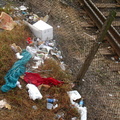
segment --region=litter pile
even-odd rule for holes
[[[17,85],[22,90],[22,86],[19,80],[19,78],[23,79],[27,84],[26,83],[26,87],[28,90],[29,98],[35,101],[36,99],[40,100],[44,99],[44,98],[41,92],[41,88],[44,87],[48,89],[54,86],[61,87],[64,83],[65,85],[65,81],[56,80],[55,78],[51,77],[43,77],[38,73],[33,71],[38,71],[38,69],[42,66],[43,66],[45,61],[51,59],[59,63],[59,67],[60,67],[62,71],[65,71],[66,69],[61,52],[56,46],[56,42],[53,38],[53,27],[46,23],[48,22],[49,16],[47,15],[44,17],[40,17],[37,15],[33,13],[28,12],[30,7],[26,7],[23,5],[19,7],[10,7],[15,10],[14,11],[11,15],[6,14],[8,13],[2,12],[0,18],[1,22],[0,27],[1,28],[5,30],[10,30],[14,29],[14,26],[20,24],[18,25],[23,24],[27,25],[30,29],[33,37],[29,37],[25,40],[27,44],[26,49],[23,49],[19,46],[18,46],[14,43],[10,45],[11,49],[15,52],[16,58],[19,60],[14,63],[14,64],[10,70],[9,70],[4,78],[6,83],[2,86],[1,87],[1,91],[3,92],[7,92],[16,87]],[[86,120],[87,118],[87,112],[83,99],[79,93],[75,90],[72,90],[67,92],[68,95],[70,99],[71,105],[71,107],[76,108],[80,114],[81,118],[81,120]],[[47,109],[52,110],[52,109],[56,109],[59,105],[59,100],[55,98],[49,98],[49,97],[45,100],[47,100]],[[9,106],[6,102],[1,100],[0,102],[1,106],[0,108],[7,107],[5,108],[11,109],[10,104]],[[60,114],[60,112],[55,118],[59,120],[64,120],[64,113]],[[23,19],[13,20],[12,17],[18,17]],[[70,119],[73,120],[78,120],[77,116]],[[33,109],[37,109],[35,105]]]

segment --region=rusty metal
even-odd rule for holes
[[[98,28],[101,29],[104,22],[105,22],[106,18],[102,13],[95,5],[91,0],[79,0],[82,2],[83,6],[83,7],[86,11],[90,17],[95,23]],[[108,41],[112,47],[119,57],[120,57],[120,35],[115,28],[111,25],[111,26],[108,32],[107,33],[106,37]]]

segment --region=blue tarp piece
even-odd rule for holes
[[[8,72],[4,78],[6,82],[1,88],[1,89],[3,92],[7,92],[13,88],[17,87],[16,86],[16,82],[18,81],[19,77],[25,73],[26,69],[26,67],[25,66],[30,59],[31,57],[31,55],[28,51],[24,50],[23,50],[21,54],[23,57],[23,58],[14,63],[14,64],[10,70]]]

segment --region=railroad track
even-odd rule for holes
[[[82,5],[84,9],[92,20],[93,20],[94,24],[91,26],[95,26],[96,25],[100,30],[102,27],[102,26],[104,23],[106,19],[106,17],[108,14],[108,12],[104,12],[104,15],[98,8],[98,7],[103,8],[106,6],[103,4],[96,4],[96,5],[90,0],[80,0],[80,4]],[[108,31],[106,36],[107,40],[112,48],[113,48],[114,51],[117,55],[119,60],[120,56],[120,35],[118,31],[119,30],[116,30],[114,26],[115,23],[113,23],[110,28],[109,31]],[[117,9],[117,7],[120,7],[119,4],[111,3],[113,4],[110,4],[106,7],[112,8],[113,10],[113,8]],[[119,24],[115,24],[118,26],[116,27],[120,26],[120,24],[119,26],[120,22],[118,21]],[[120,17],[119,15],[119,11],[117,14],[117,17]]]

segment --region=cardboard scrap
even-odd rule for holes
[[[0,109],[5,108],[6,108],[10,110],[11,109],[11,105],[8,104],[5,99],[1,100],[0,101]]]
[[[0,28],[7,30],[12,30],[16,24],[17,23],[13,21],[12,17],[7,14],[8,13],[2,12],[0,16]]]
[[[16,52],[21,53],[22,51],[21,47],[16,45],[15,43],[14,43],[10,45],[12,49]]]
[[[41,16],[41,19],[42,21],[47,22],[49,18],[49,15],[46,15],[46,16],[42,18]]]
[[[7,104],[5,104],[5,108],[6,108],[10,110],[11,109],[11,105]]]

